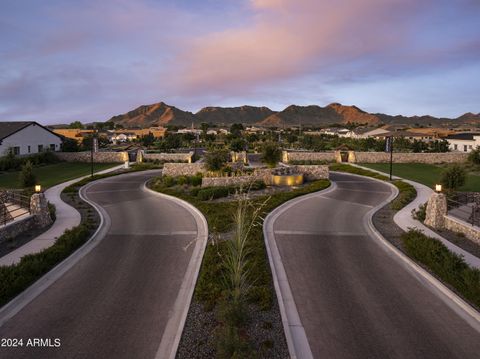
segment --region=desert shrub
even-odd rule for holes
[[[225,197],[235,192],[236,188],[232,186],[222,186],[218,187],[208,187],[200,189],[197,194],[197,198],[203,201],[220,198]]]
[[[477,149],[472,150],[469,155],[467,161],[468,159],[468,162],[474,165],[480,165],[480,148],[475,148]]]
[[[162,179],[162,184],[166,187],[171,187],[175,185],[176,183],[175,179],[173,177],[169,176],[163,176]]]
[[[186,176],[180,176],[176,178],[176,181],[178,185],[183,185],[187,184],[188,180]]]
[[[219,171],[225,166],[229,159],[229,155],[228,151],[221,149],[215,149],[217,150],[212,150],[205,153],[205,162],[206,166],[209,171]]]
[[[66,230],[64,234],[57,239],[54,245],[41,251],[41,252],[24,256],[19,263],[8,266],[0,266],[0,283],[3,283],[0,287],[0,305],[3,305],[24,290],[39,278],[68,256],[88,239],[89,231],[85,226],[81,225],[68,230]]]
[[[272,142],[268,142],[263,146],[262,151],[262,161],[268,165],[270,167],[275,167],[281,159],[282,153],[282,152],[280,148],[276,143]]]
[[[48,208],[51,219],[54,221],[56,220],[56,206],[53,204],[49,202],[48,203]]]
[[[425,203],[421,205],[416,210],[412,210],[412,216],[413,218],[422,222],[424,222],[426,217],[426,213],[427,203]]]
[[[19,177],[21,187],[25,188],[29,187],[33,187],[36,183],[36,177],[34,173],[33,172],[33,167],[32,162],[28,161],[22,166],[21,171]]]
[[[456,190],[464,185],[466,180],[466,171],[461,165],[455,164],[446,169],[442,174],[441,179],[441,183],[444,188],[448,190]]]
[[[391,208],[394,210],[399,210],[403,208],[416,198],[417,192],[413,186],[403,181],[397,180],[392,183],[399,189],[399,193],[397,197],[391,202]]]
[[[406,251],[411,257],[427,266],[430,270],[444,281],[454,287],[461,295],[475,304],[480,307],[480,270],[470,267],[461,256],[452,252],[442,243],[438,240],[427,236],[418,230],[411,230],[403,234],[401,238]]]

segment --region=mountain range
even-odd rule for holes
[[[202,123],[211,123],[217,125],[230,125],[234,123],[241,123],[247,125],[254,125],[276,127],[304,125],[321,126],[333,124],[341,124],[354,123],[372,126],[382,124],[437,126],[473,125],[480,123],[480,114],[467,113],[455,119],[443,118],[438,118],[431,116],[414,116],[408,117],[399,115],[395,116],[384,114],[374,114],[366,112],[355,106],[348,106],[337,103],[333,103],[323,107],[317,105],[303,106],[291,105],[281,111],[276,112],[266,107],[243,106],[237,107],[206,107],[194,114],[160,102],[155,104],[141,106],[124,114],[115,116],[108,120],[127,128],[131,128],[174,125],[179,126],[189,126],[193,125],[197,127]]]

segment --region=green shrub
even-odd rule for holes
[[[183,185],[187,184],[188,180],[186,176],[178,176],[176,179],[177,184],[179,185]]]
[[[477,149],[472,150],[469,155],[467,161],[468,159],[468,162],[474,165],[480,165],[480,148],[475,148]]]
[[[176,179],[170,176],[163,176],[162,179],[162,184],[166,187],[171,187],[175,185],[176,183]]]
[[[49,202],[48,203],[48,208],[50,216],[53,222],[54,221],[56,220],[56,206],[53,204]]]
[[[397,197],[391,202],[391,208],[394,210],[399,210],[406,206],[416,198],[417,194],[415,188],[411,185],[403,181],[397,180],[392,183],[399,189],[399,193]]]
[[[197,194],[197,198],[203,201],[220,198],[225,197],[236,191],[236,187],[226,186],[223,186],[219,187],[208,187],[200,189]]]
[[[403,234],[401,238],[406,251],[411,257],[427,266],[430,270],[444,281],[452,286],[465,298],[480,307],[480,270],[468,266],[462,257],[452,252],[442,243],[438,240],[427,236],[418,230],[411,230]]]
[[[193,186],[201,186],[202,182],[202,175],[197,175],[189,177],[189,184]]]
[[[420,205],[417,210],[413,210],[412,212],[412,216],[413,218],[422,222],[424,222],[426,218],[426,213],[427,203],[423,203],[425,204]]]
[[[229,155],[228,151],[221,149],[219,150],[212,150],[205,153],[205,162],[206,166],[209,171],[219,171],[225,166],[229,159]]]
[[[22,167],[19,177],[20,181],[20,184],[22,188],[26,188],[35,186],[36,182],[36,177],[34,173],[33,172],[33,166],[31,162],[27,161]]]
[[[442,174],[441,183],[444,188],[448,190],[456,190],[465,184],[467,174],[465,169],[461,165],[455,164],[446,169]]]
[[[41,252],[24,256],[19,263],[8,266],[0,266],[0,283],[3,283],[0,287],[0,305],[3,305],[24,290],[40,277],[51,269],[68,256],[88,239],[89,231],[85,226],[81,225],[68,230],[66,230],[64,234],[57,239],[54,245],[41,251]]]
[[[270,167],[275,167],[281,159],[282,155],[282,152],[279,146],[274,142],[267,142],[262,148],[262,161],[268,165]]]

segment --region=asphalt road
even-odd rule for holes
[[[24,338],[24,348],[10,348],[0,347],[0,358],[33,358],[37,359],[72,358],[154,358],[189,262],[193,246],[187,246],[196,236],[197,227],[194,217],[185,209],[172,201],[160,198],[142,190],[142,184],[155,174],[150,172],[114,177],[96,183],[88,189],[87,196],[106,210],[111,220],[111,226],[105,238],[63,276],[0,328],[0,338]],[[33,338],[60,339],[60,348],[26,348],[26,341]]]
[[[319,358],[436,358],[480,358],[480,334],[471,327],[426,285],[370,234],[364,221],[365,214],[390,196],[391,190],[389,186],[372,180],[341,174],[332,174],[331,178],[339,186],[334,191],[305,200],[295,205],[279,216],[273,225],[276,240],[298,311],[314,357]]]

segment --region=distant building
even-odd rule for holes
[[[480,148],[480,133],[470,132],[465,133],[459,133],[447,136],[446,139],[449,144],[449,148],[451,151],[470,152],[475,149]]]
[[[95,132],[94,130],[80,129],[59,128],[57,129],[53,129],[53,132],[59,135],[67,138],[76,140],[78,143],[82,143],[83,139],[88,136],[90,136]]]
[[[24,155],[33,154],[49,150],[52,151],[58,151],[61,149],[62,137],[36,122],[0,122],[0,156],[5,155],[10,150],[16,155]]]

